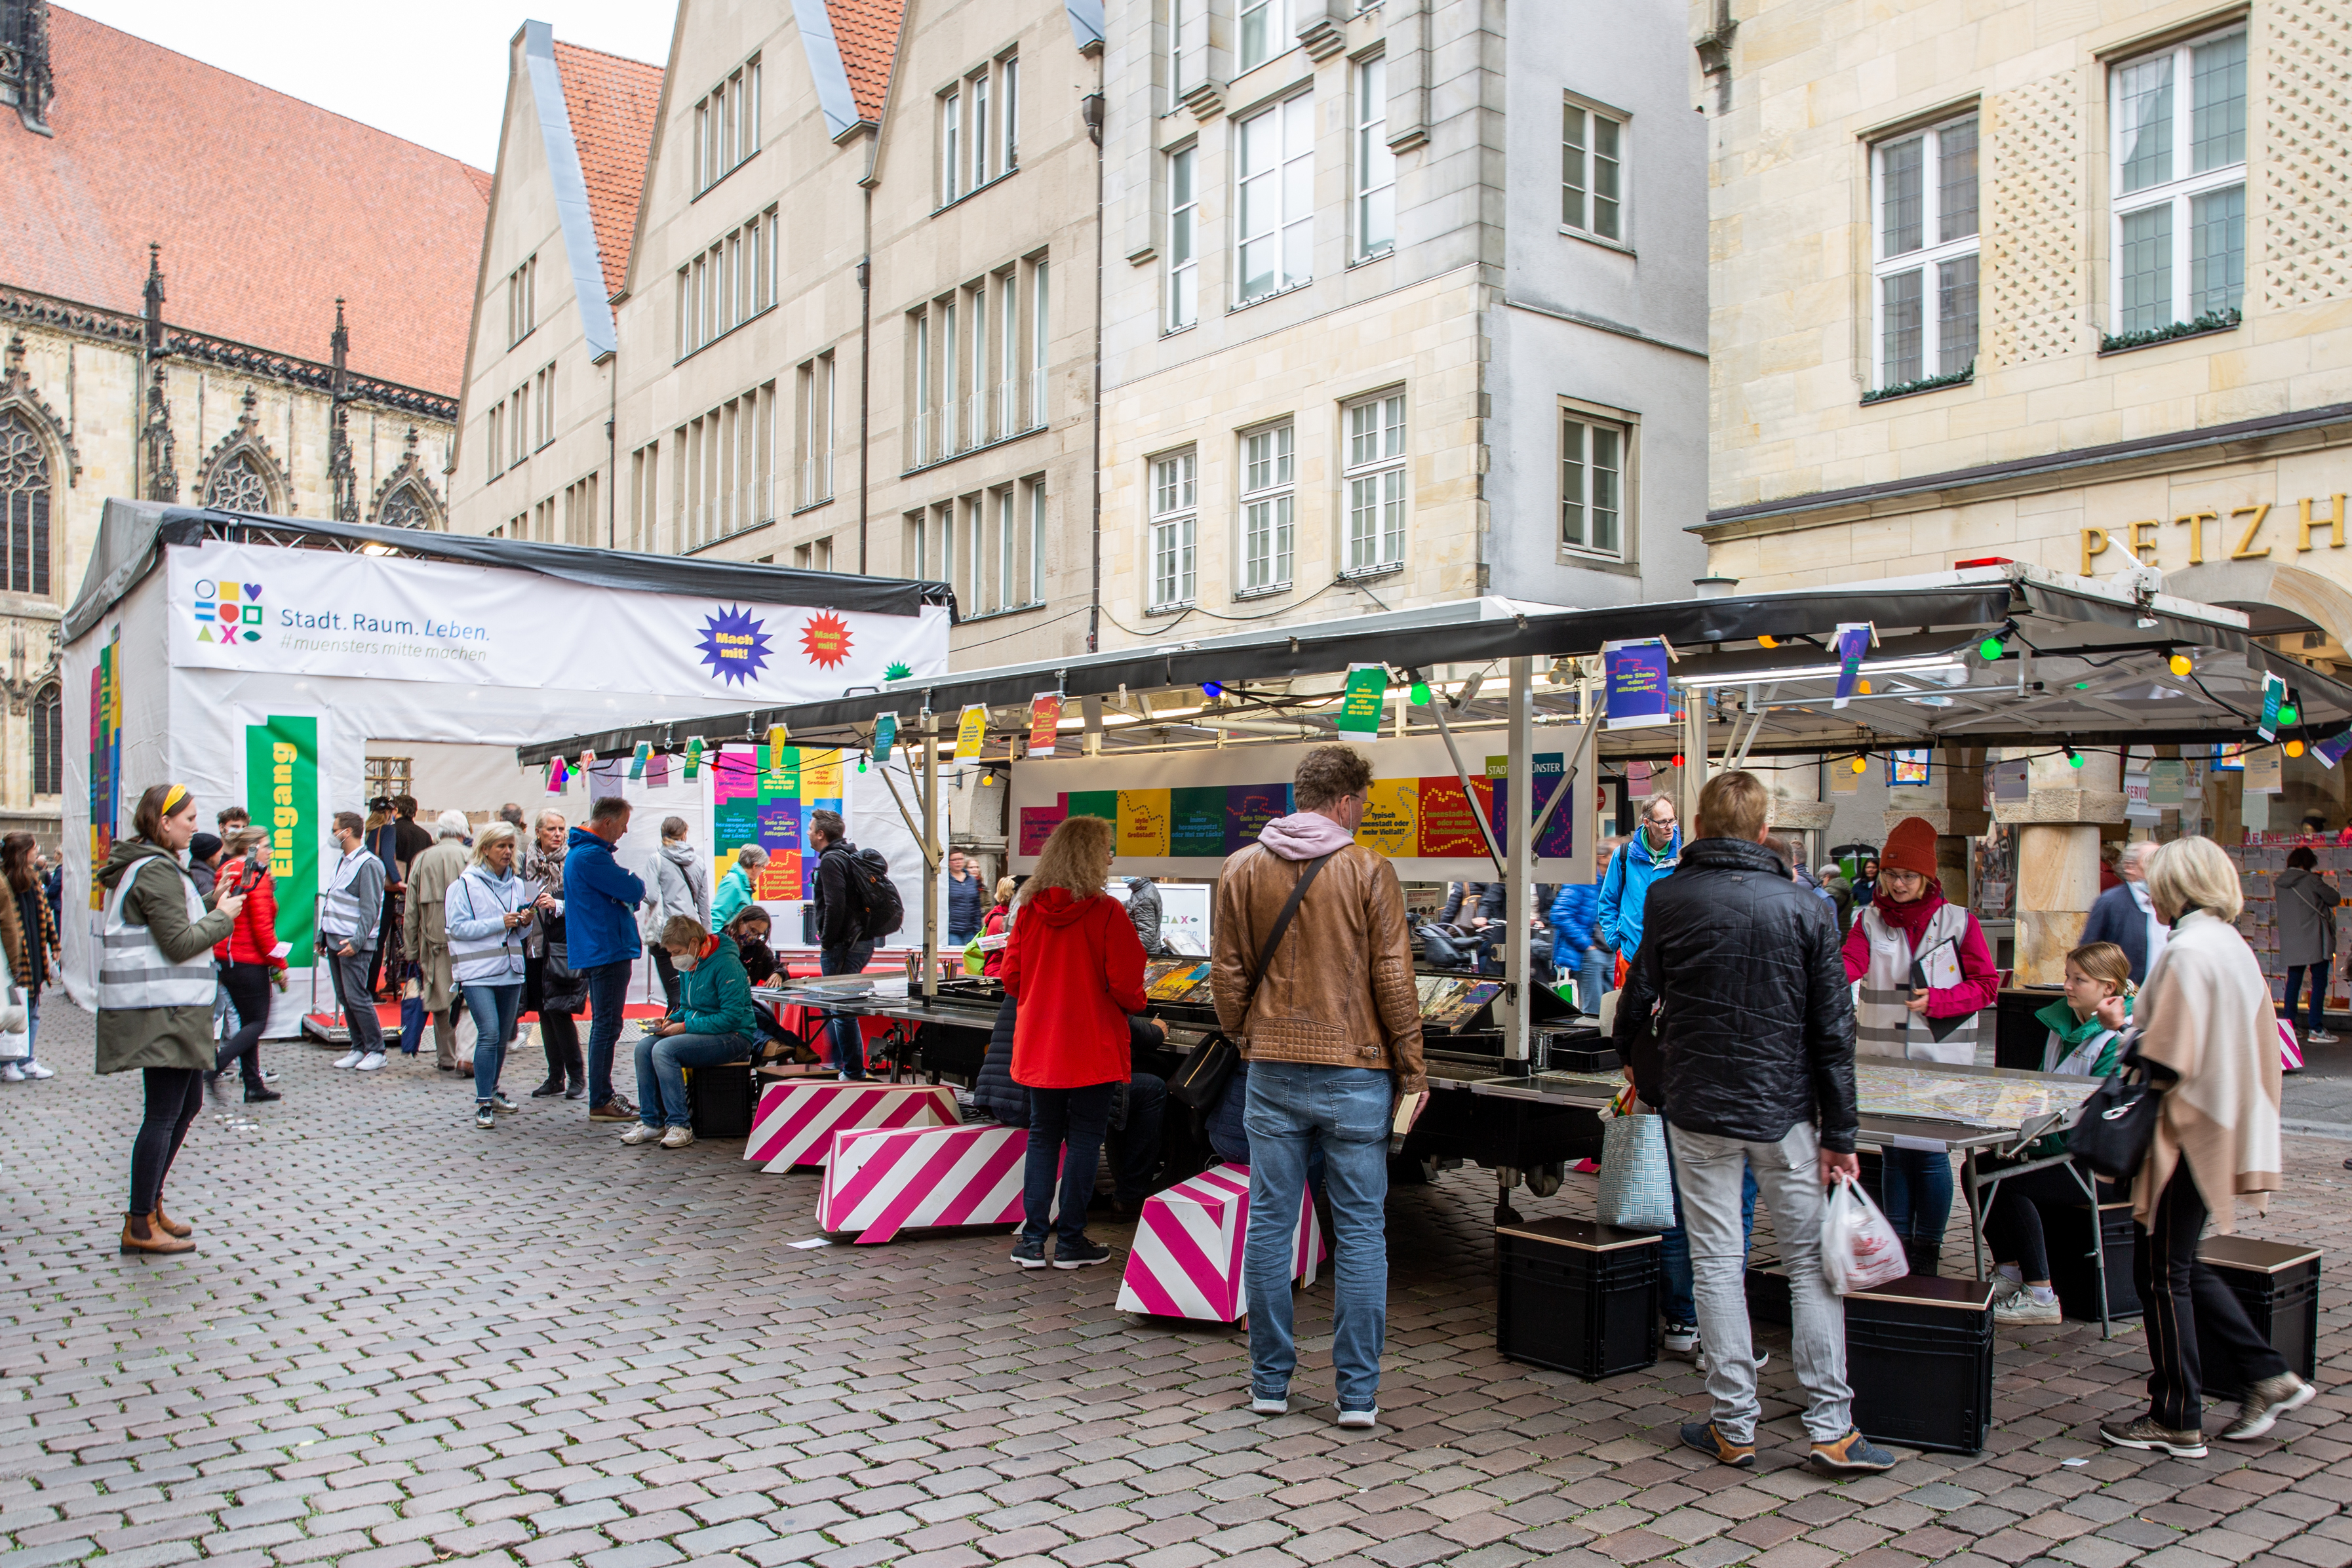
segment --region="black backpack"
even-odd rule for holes
[[[851,896],[861,914],[858,942],[877,942],[899,931],[904,921],[904,902],[890,877],[887,862],[878,851],[870,848],[854,849],[845,847],[836,851],[846,858],[846,879]]]

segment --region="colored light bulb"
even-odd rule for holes
[[[2190,675],[2193,669],[2192,662],[2187,655],[2176,653],[2168,659],[2168,667],[2171,673],[2178,677],[2185,678]]]
[[[1429,706],[1432,700],[1432,693],[1429,685],[1423,681],[1415,681],[1410,689],[1409,697],[1412,703],[1418,706]]]
[[[1978,650],[1981,658],[1989,661],[1995,661],[2001,658],[2005,650],[2005,645],[1999,637],[1988,637],[1980,643]]]
[[[2299,710],[2293,703],[2281,706],[2278,716],[2280,723],[2291,725],[2299,721]]]
[[[1757,640],[1760,647],[1769,649],[1776,648],[1779,645],[1778,638],[1769,635],[1759,635]]]
[[[2305,752],[2305,743],[2299,740],[2290,740],[2285,743],[2284,750],[2286,755],[2291,758],[2300,758]]]
[[[1867,757],[1858,755],[1852,760],[1851,770],[1856,776],[1867,773],[1868,762]]]

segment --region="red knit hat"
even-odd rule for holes
[[[1913,816],[1903,819],[1889,834],[1879,858],[1882,870],[1903,870],[1914,872],[1931,881],[1939,879],[1937,860],[1937,834],[1933,826],[1922,817]]]

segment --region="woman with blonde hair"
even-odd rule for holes
[[[2267,1434],[2279,1415],[2308,1402],[2315,1392],[2252,1326],[2238,1299],[2198,1257],[2209,1216],[2223,1235],[2234,1231],[2237,1198],[2251,1198],[2257,1212],[2267,1210],[2267,1194],[2280,1187],[2281,1053],[2276,1013],[2259,963],[2233,923],[2243,907],[2239,878],[2223,852],[2209,839],[2189,837],[2162,846],[2147,868],[2147,891],[2171,933],[2137,1003],[2137,1033],[2126,1041],[2162,1094],[2154,1135],[2133,1187],[2137,1276],[2151,1362],[2148,1414],[2102,1424],[2100,1433],[2113,1446],[2188,1458],[2203,1457],[2201,1357],[2220,1353],[2244,1391],[2238,1416],[2221,1436],[2243,1442]],[[2121,1022],[2119,1005],[2102,1004],[2110,1025]]]
[[[476,1126],[482,1131],[494,1128],[496,1113],[511,1113],[519,1108],[498,1089],[507,1048],[515,1037],[526,971],[525,942],[535,913],[528,896],[529,885],[515,868],[519,836],[513,825],[499,820],[478,829],[466,871],[448,888],[444,911],[455,978],[461,987],[478,1031],[473,1059],[477,1098]]]
[[[1115,855],[1112,824],[1096,816],[1072,816],[1055,829],[1022,893],[1001,973],[1007,994],[1017,1004],[1011,1068],[1013,1080],[1029,1090],[1030,1118],[1024,1189],[1024,1224],[1011,1258],[1024,1269],[1047,1267],[1045,1242],[1060,1164],[1060,1205],[1052,1267],[1068,1270],[1104,1262],[1110,1251],[1086,1237],[1086,1214],[1118,1089],[1133,1073],[1128,1016],[1144,1010],[1145,952],[1122,906],[1104,891]]]
[[[994,888],[992,906],[983,917],[980,936],[983,939],[1006,936],[1010,928],[1013,902],[1019,886],[1013,878],[1006,876],[999,879]],[[981,973],[984,976],[1001,975],[1004,959],[1004,949],[1002,945],[984,950]]]

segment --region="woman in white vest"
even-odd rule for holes
[[[95,1070],[102,1074],[140,1068],[144,1078],[145,1116],[133,1143],[130,1203],[121,1239],[121,1252],[180,1253],[193,1250],[192,1226],[167,1217],[161,1205],[163,1184],[203,1098],[203,1074],[213,1063],[212,1007],[219,982],[210,949],[229,935],[245,900],[239,894],[222,895],[210,913],[187,868],[187,847],[197,828],[196,804],[185,785],[158,784],[144,791],[134,811],[134,837],[116,842],[97,878],[103,894]]]
[[[448,889],[444,910],[453,970],[477,1028],[474,1061],[477,1098],[476,1125],[484,1131],[495,1127],[495,1114],[519,1109],[498,1089],[507,1048],[515,1037],[525,973],[526,929],[533,920],[524,879],[515,870],[519,835],[510,823],[496,822],[478,831],[467,870]]]
[[[1847,978],[1862,984],[1856,1014],[1855,1055],[1963,1065],[1976,1061],[1979,1015],[1997,1003],[2000,980],[1977,919],[1968,909],[1946,900],[1937,873],[1935,828],[1922,817],[1906,817],[1890,834],[1881,856],[1874,896],[1847,934],[1843,952]],[[1934,1276],[1955,1190],[1949,1156],[1943,1149],[1888,1149],[1884,1152],[1884,1209],[1906,1248],[1912,1273]]]

